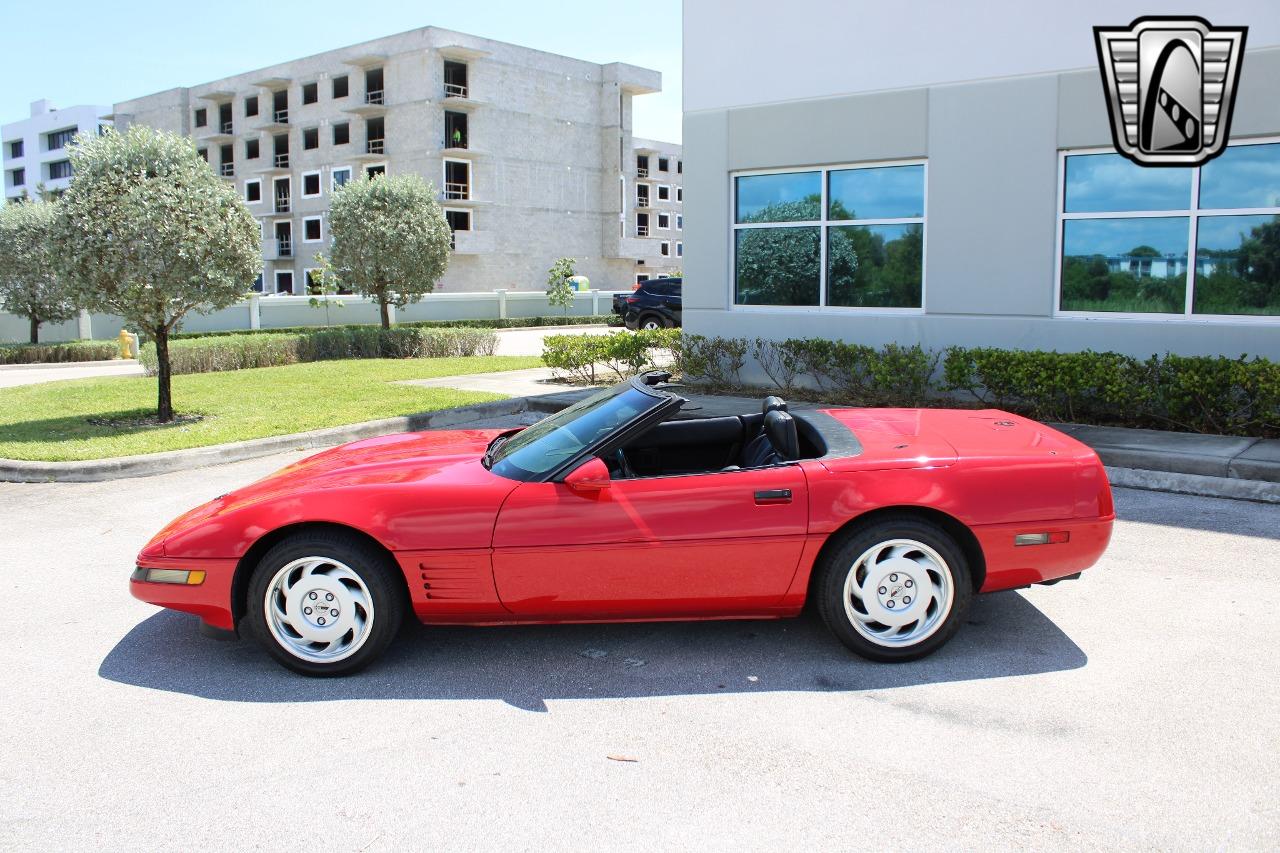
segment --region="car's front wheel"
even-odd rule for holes
[[[406,604],[400,573],[388,556],[355,536],[326,531],[295,535],[273,546],[259,562],[250,582],[246,617],[250,631],[276,660],[296,672],[311,676],[338,676],[356,672],[380,656],[400,628]]]
[[[948,532],[932,522],[914,515],[887,517],[843,535],[824,556],[814,587],[818,609],[826,624],[847,647],[862,657],[877,661],[890,662],[914,660],[935,652],[956,633],[972,598],[971,576],[964,552]]]

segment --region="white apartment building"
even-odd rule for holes
[[[658,259],[641,262],[636,267],[636,284],[652,278],[682,274],[684,213],[682,149],[680,145],[648,139],[635,139],[635,198],[634,233],[637,238],[658,242]]]
[[[72,169],[65,148],[79,132],[98,133],[103,126],[110,126],[110,121],[104,118],[111,110],[99,105],[81,105],[58,110],[46,99],[31,102],[29,118],[0,126],[0,144],[3,156],[4,194],[6,201],[34,197],[39,189],[52,193],[60,192],[69,185],[72,175]]]
[[[330,240],[327,212],[332,191],[356,175],[418,173],[434,184],[454,234],[454,254],[439,291],[541,290],[553,260],[568,255],[596,289],[627,289],[638,275],[679,268],[680,147],[648,141],[639,153],[631,133],[632,97],[661,90],[660,72],[620,63],[596,64],[430,26],[190,87],[177,88],[115,104],[113,118],[121,129],[139,123],[191,136],[213,169],[233,184],[262,224],[265,266],[262,292],[302,294]],[[661,230],[655,213],[633,203],[644,193],[672,198]],[[665,161],[669,172],[645,179],[638,175],[636,156]]]

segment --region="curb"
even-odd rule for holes
[[[1110,483],[1113,487],[1249,501],[1273,504],[1280,504],[1280,483],[1258,480],[1253,480],[1154,470],[1115,467],[1107,465],[1106,469]]]
[[[522,413],[530,409],[528,398],[517,397],[449,409],[226,444],[126,457],[68,462],[44,462],[0,459],[0,481],[31,483],[56,482],[90,482],[146,476],[245,460],[293,450],[320,449],[360,439],[395,433],[458,425],[485,418]]]
[[[112,359],[106,360],[56,362],[31,363],[0,365],[0,371],[13,370],[40,370],[49,369],[98,367],[128,364],[138,364],[137,359]]]

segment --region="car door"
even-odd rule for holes
[[[768,608],[782,597],[795,573],[809,524],[805,475],[798,464],[758,469],[617,480],[596,493],[582,493],[562,483],[521,483],[504,502],[495,524],[493,559],[495,582],[503,604],[520,617],[552,619],[647,618],[749,614]]]

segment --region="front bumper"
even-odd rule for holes
[[[237,561],[233,559],[223,560],[204,559],[190,560],[149,556],[139,558],[134,576],[130,580],[130,592],[133,597],[154,605],[197,615],[211,627],[226,630],[235,630],[232,606],[232,587]],[[200,571],[205,573],[203,582],[197,585],[152,582],[141,579],[147,569]]]

